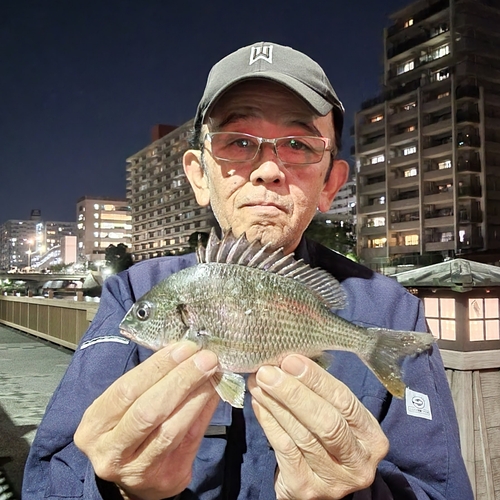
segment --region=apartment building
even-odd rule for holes
[[[208,232],[214,223],[212,213],[209,208],[198,206],[192,190],[183,170],[182,161],[183,152],[188,148],[188,140],[192,126],[192,119],[179,127],[157,126],[153,129],[153,140],[151,144],[127,159],[127,196],[132,212],[133,252],[136,260],[140,260],[184,252],[189,249],[188,239],[194,232]]]
[[[330,208],[324,215],[335,220],[344,220],[352,224],[356,224],[356,181],[353,178],[344,184],[338,192],[334,199]],[[324,220],[324,217],[320,218]]]
[[[21,269],[27,267],[38,267],[41,260],[45,254],[53,248],[59,246],[63,237],[70,236],[76,236],[76,223],[63,221],[44,221],[41,216],[41,212],[35,209],[31,211],[30,219],[26,220],[18,219],[12,219],[5,222],[0,226],[0,269],[7,270],[16,268]]]
[[[112,244],[116,246],[121,243],[131,247],[132,233],[131,210],[127,199],[106,197],[84,196],[77,201],[76,210],[77,214],[78,260],[93,262],[98,266],[104,264],[106,249]]]
[[[354,152],[356,159],[358,254],[364,263],[374,268],[400,263],[417,264],[456,255],[471,256],[491,263],[500,259],[500,31],[500,2],[496,0],[419,0],[392,15],[392,25],[384,31],[384,89],[379,96],[363,103],[356,117],[352,132],[355,137]]]

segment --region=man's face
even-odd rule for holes
[[[199,203],[203,205],[210,204],[222,230],[232,229],[236,237],[245,232],[249,240],[260,239],[263,244],[270,243],[273,248],[283,247],[287,253],[293,251],[318,208],[323,211],[328,210],[335,194],[345,181],[345,165],[335,166],[329,180],[325,178],[331,159],[330,151],[326,150],[320,163],[301,165],[283,164],[276,155],[272,145],[264,143],[257,157],[252,161],[241,163],[217,160],[212,157],[210,141],[205,140],[203,158],[199,152],[187,152],[184,159],[186,172],[194,189]],[[215,105],[207,124],[203,126],[202,139],[207,132],[240,132],[270,139],[278,137],[297,136],[320,136],[330,138],[334,148],[334,135],[332,115],[318,116],[297,96],[279,84],[258,80],[251,80],[237,85],[225,93]],[[201,184],[195,182],[189,172],[194,168],[195,158],[204,163]]]

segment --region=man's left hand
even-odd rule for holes
[[[345,385],[311,360],[299,355],[291,355],[283,360],[280,368],[273,366],[263,366],[249,380],[249,389],[253,397],[252,402],[255,413],[276,455],[278,466],[275,485],[278,500],[290,500],[315,498],[338,500],[353,492],[369,487],[373,482],[378,464],[388,452],[388,440],[374,417]]]

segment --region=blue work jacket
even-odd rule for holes
[[[158,258],[140,262],[105,281],[99,309],[90,327],[82,339],[63,378],[50,401],[31,448],[26,465],[22,499],[102,499],[121,498],[115,485],[97,478],[87,457],[75,447],[73,436],[86,408],[121,375],[146,359],[152,352],[120,336],[118,325],[134,302],[163,278],[197,262],[193,253],[185,256]],[[430,351],[403,361],[404,381],[417,397],[418,406],[408,396],[403,400],[393,398],[371,372],[355,354],[336,350],[329,371],[346,384],[380,423],[390,442],[390,451],[379,465],[375,480],[371,487],[347,496],[353,500],[412,500],[472,500],[473,496],[460,450],[458,428],[452,399],[438,348],[434,346]],[[192,482],[178,499],[274,500],[275,455],[253,412],[247,391],[244,409],[234,409],[226,403],[220,403],[199,449],[193,468]],[[347,296],[347,307],[335,312],[355,324],[405,330],[426,331],[422,303],[392,279],[378,274],[304,238],[295,253],[314,267],[321,267],[333,274],[342,284]]]

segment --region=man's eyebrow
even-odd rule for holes
[[[218,122],[214,120],[211,120],[211,125],[214,130],[219,130],[223,127],[229,124],[239,121],[244,121],[253,118],[257,117],[256,113],[247,112],[243,113],[234,112],[227,115],[222,121]]]

